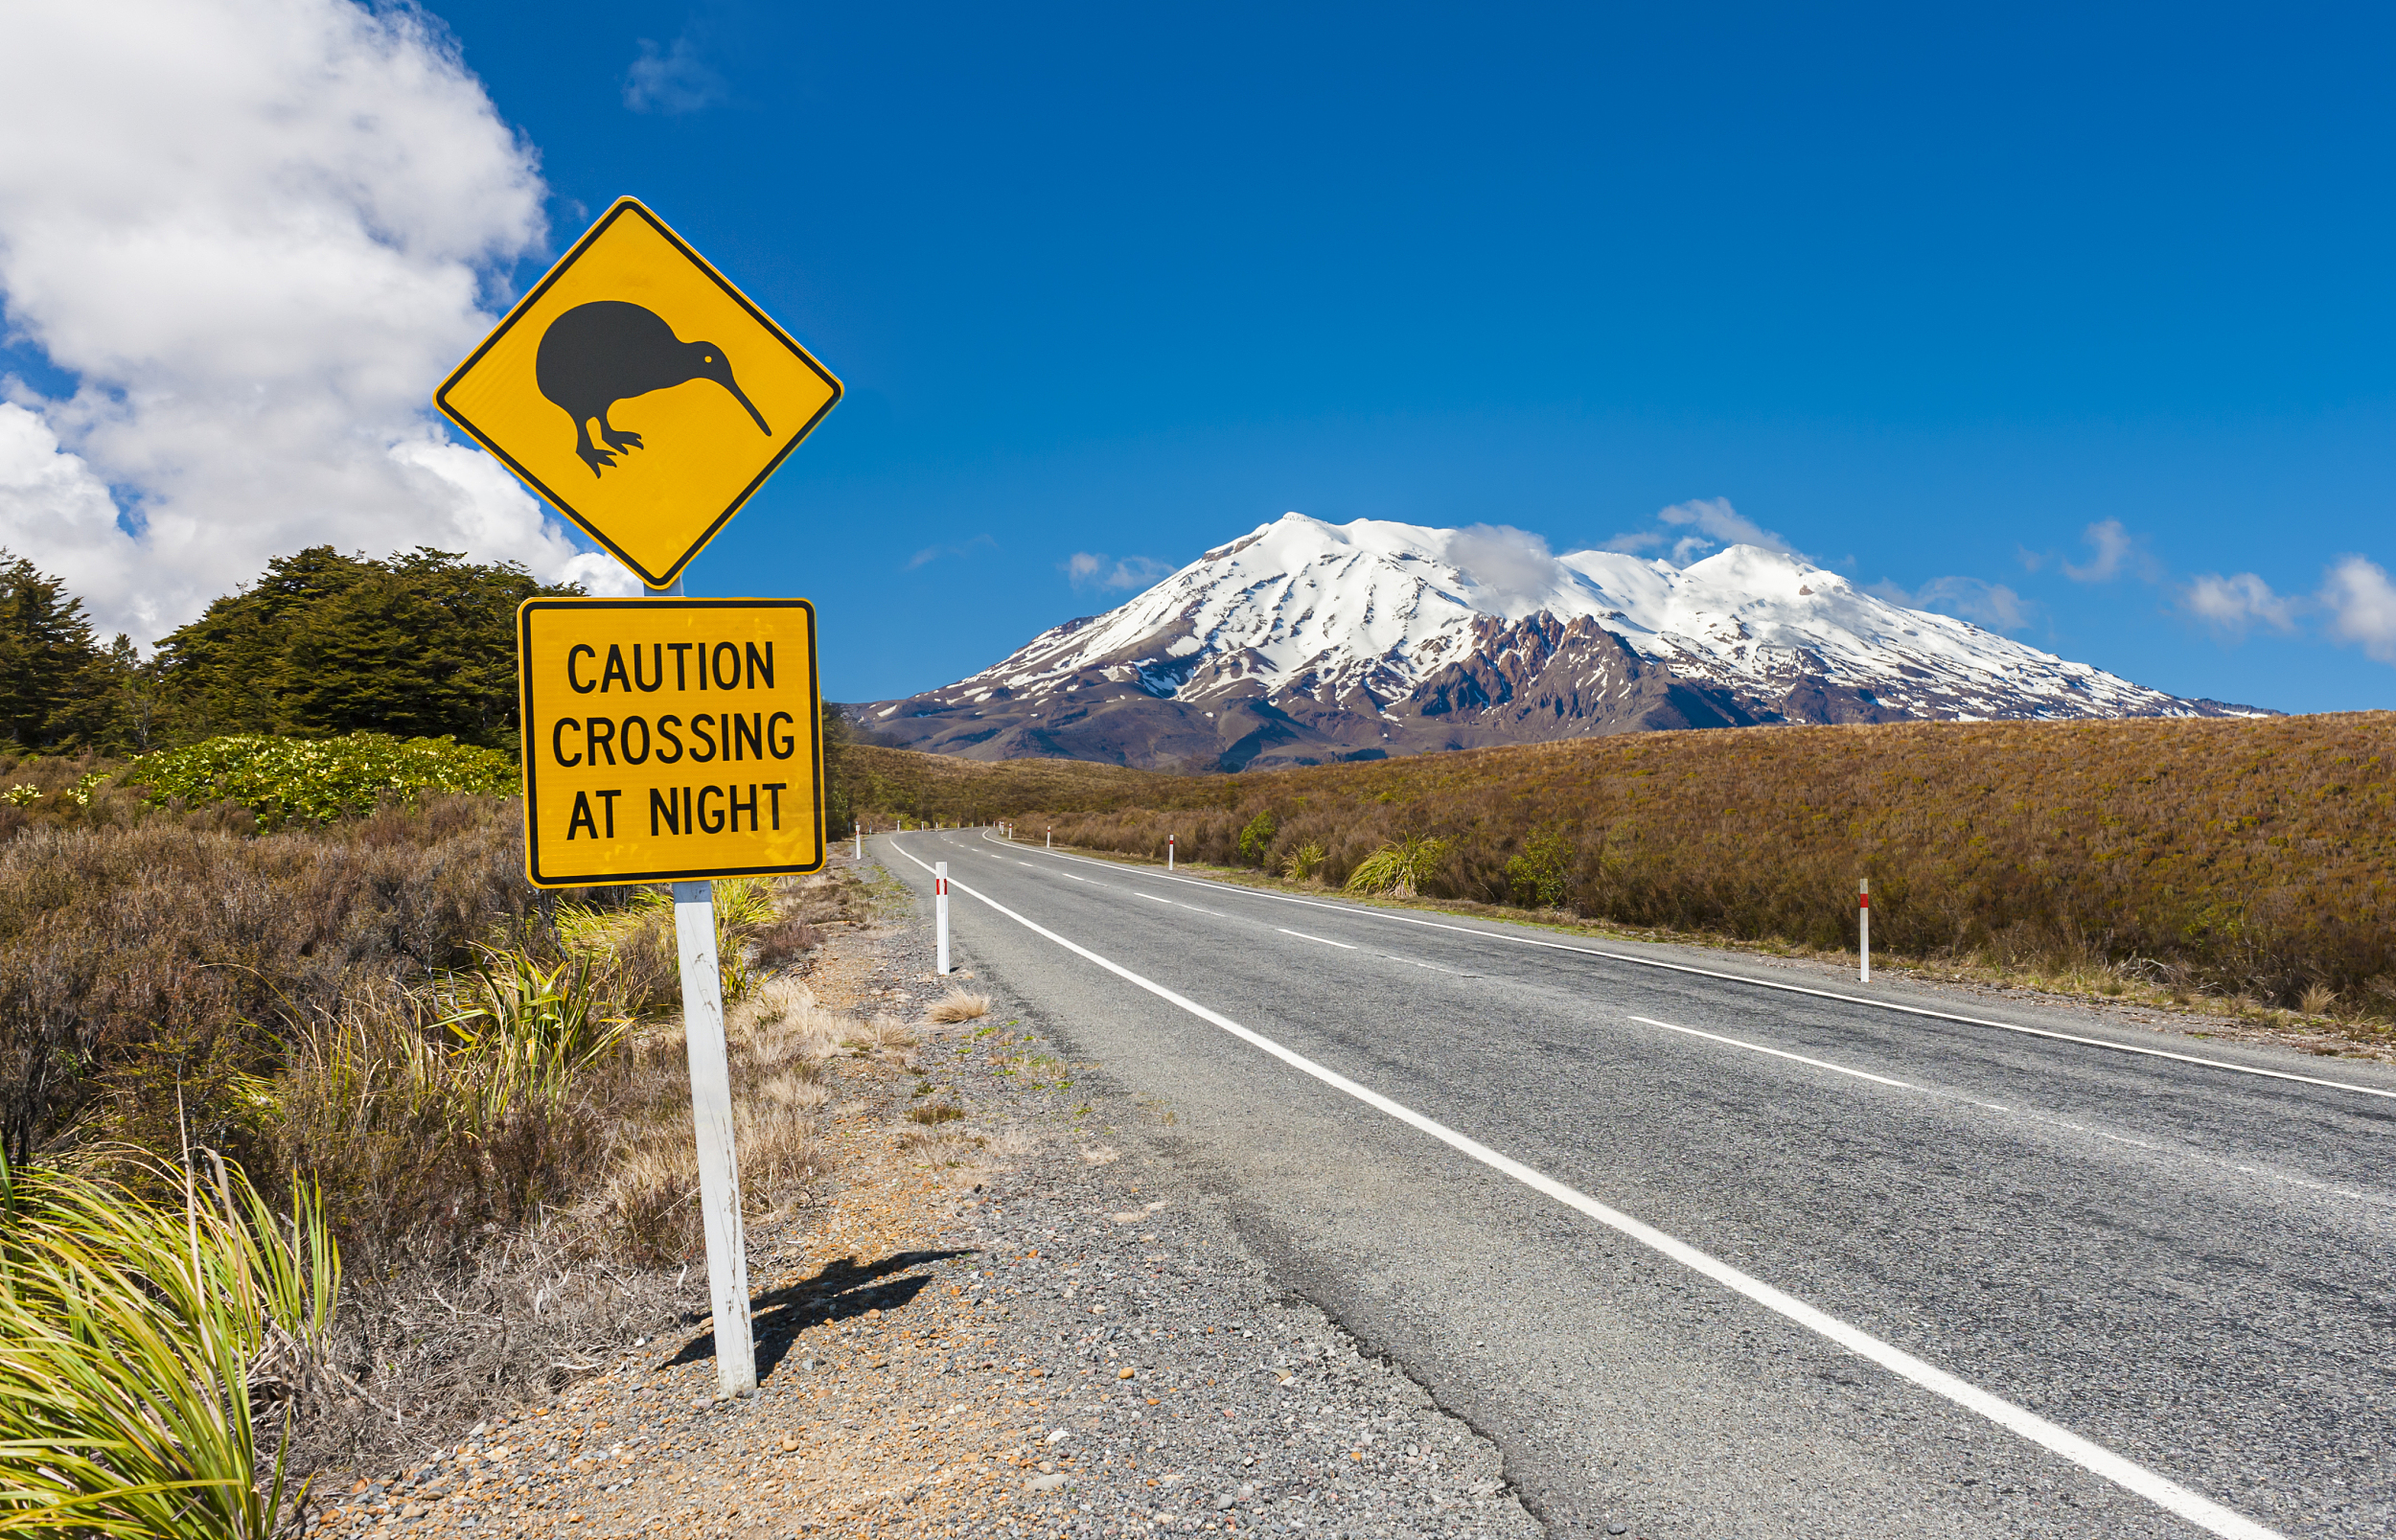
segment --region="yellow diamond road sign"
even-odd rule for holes
[[[620,198],[512,310],[434,396],[441,410],[653,587],[666,587],[837,402],[843,388],[832,374],[641,203]]]

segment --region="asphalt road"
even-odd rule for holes
[[[1891,982],[1827,987],[1855,1000],[1764,985],[1823,982],[1709,953],[1587,943],[1531,929],[1284,898],[947,831],[875,839],[884,865],[928,895],[931,861],[949,862],[956,954],[1037,1010],[1043,1029],[1165,1110],[1186,1170],[1225,1195],[1267,1266],[1497,1441],[1525,1502],[1560,1536],[2396,1534],[2396,1083],[2384,1068],[2125,1030],[2070,1010],[2004,1009]],[[1901,1003],[2093,1040],[2082,1043],[1890,1008]]]

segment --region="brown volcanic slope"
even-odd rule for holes
[[[1124,665],[1110,658],[1076,671],[1058,688],[1019,703],[1001,693],[979,702],[960,685],[912,698],[886,716],[887,701],[846,709],[869,742],[979,759],[1056,757],[1183,770],[1267,769],[1652,729],[1748,725],[1789,720],[1866,722],[1891,720],[1873,702],[1814,691],[1820,700],[1793,702],[1819,714],[1799,717],[1775,711],[1718,685],[1680,678],[1667,666],[1645,659],[1586,616],[1567,622],[1543,614],[1511,626],[1487,618],[1471,655],[1444,666],[1417,688],[1384,699],[1363,684],[1326,702],[1302,687],[1212,695],[1195,701],[1160,697],[1111,677]]]

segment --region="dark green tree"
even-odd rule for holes
[[[158,647],[159,678],[166,715],[176,737],[198,737],[236,732],[287,732],[293,727],[280,702],[291,632],[302,616],[363,580],[378,563],[342,556],[325,545],[270,561],[260,582],[211,603],[200,616],[161,640]]]
[[[832,702],[823,702],[819,714],[819,729],[825,793],[825,839],[832,839],[850,832],[856,801],[844,751],[852,736],[849,722]]]
[[[49,749],[77,745],[105,735],[105,713],[86,694],[104,659],[79,599],[65,591],[62,581],[40,571],[31,562],[0,548],[0,730],[21,749]]]
[[[160,644],[159,690],[179,737],[247,731],[311,736],[372,729],[405,736],[453,736],[462,742],[513,751],[517,746],[514,610],[526,597],[579,593],[579,587],[541,586],[515,563],[473,563],[457,554],[424,548],[382,561],[315,547],[272,562],[258,583],[220,600]]]

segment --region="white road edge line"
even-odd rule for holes
[[[1277,931],[1284,934],[1346,950],[1362,950],[1353,944],[1339,942],[1302,932],[1277,927]]]
[[[1293,1068],[1419,1131],[1908,1381],[2030,1441],[2226,1540],[2285,1540],[2284,1536],[2167,1478],[1881,1341],[1770,1285],[1353,1081],[1038,924],[951,878],[949,885],[1048,940],[1286,1063]],[[931,867],[893,842],[893,847],[930,874]]]
[[[1810,1066],[1898,1089],[1916,1090],[1922,1089],[1906,1082],[1859,1070],[1787,1051],[1639,1016],[1630,1016],[1628,1020],[1706,1040]]]
[[[1540,949],[1553,950],[1887,1010],[1925,1018],[1993,1028],[2026,1035],[2396,1100],[2396,1091],[2270,1069],[2008,1023],[1743,976],[1663,960],[1416,918],[1387,911],[1330,904],[1224,884],[1158,873],[1140,873],[1152,879],[1198,885],[1335,912],[1413,925]],[[1062,861],[1077,861],[1119,870],[1118,864],[1043,851]]]

